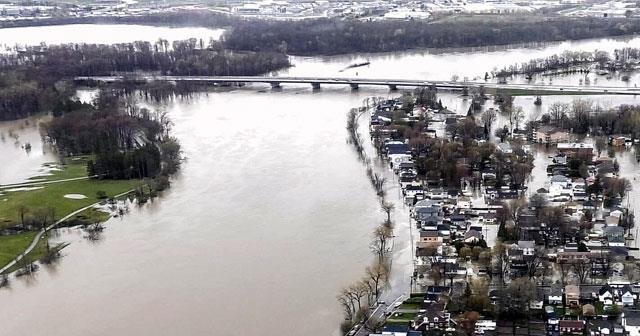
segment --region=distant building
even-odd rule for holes
[[[534,140],[539,143],[548,144],[555,144],[569,141],[570,136],[568,132],[562,130],[554,127],[547,126],[543,126],[538,129],[534,134]]]
[[[564,154],[568,156],[583,155],[593,155],[594,148],[593,144],[581,143],[557,143],[557,149],[560,154]]]

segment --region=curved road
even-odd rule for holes
[[[93,175],[91,176],[86,176],[71,178],[56,180],[42,181],[38,181],[18,183],[0,185],[0,190],[12,188],[16,188],[36,186],[41,185],[52,184],[56,183],[72,181],[88,179],[97,177],[100,175]]]
[[[99,204],[101,202],[96,202],[75,211],[67,215],[44,229],[40,230],[31,243],[24,251],[13,260],[9,263],[0,269],[0,274],[4,273],[7,270],[16,264],[35,248],[37,244],[44,234],[48,231],[54,228],[61,223],[67,220],[73,216],[81,212],[86,210]],[[134,191],[133,189],[114,196],[113,198],[118,198],[128,194]]]

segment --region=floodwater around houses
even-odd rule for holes
[[[71,242],[62,260],[52,268],[43,267],[34,278],[13,281],[9,290],[0,290],[0,326],[9,335],[57,334],[76,335],[136,334],[143,335],[208,334],[218,335],[281,334],[336,335],[341,316],[335,297],[340,288],[358,279],[373,258],[368,247],[373,228],[383,219],[377,199],[366,178],[364,168],[346,140],[346,112],[368,96],[396,97],[384,89],[362,88],[356,93],[343,86],[326,86],[314,93],[308,86],[285,86],[280,92],[258,85],[244,88],[218,90],[172,101],[159,107],[167,110],[188,159],[170,189],[155,201],[140,207],[132,205],[127,216],[110,220],[99,242],[86,241],[78,230],[60,228],[58,240]],[[640,38],[624,41],[608,39],[554,44],[543,47],[429,54],[421,52],[311,58],[293,57],[294,66],[279,75],[391,78],[450,79],[453,74],[471,79],[497,67],[568,50],[611,50],[626,45],[640,47]],[[42,164],[56,158],[42,149],[36,127],[20,127],[23,121],[0,124],[5,135],[10,128],[33,145],[29,154],[9,139],[0,144],[0,155],[6,163],[0,169],[0,183],[16,182],[35,174]],[[394,294],[401,293],[407,281],[412,255],[407,212],[399,205],[395,214],[396,224]],[[516,104],[523,105],[528,114],[542,113],[553,100],[572,100],[571,96],[543,97],[543,108],[534,107],[532,97],[517,97]],[[444,105],[465,114],[469,103],[455,94],[441,94]],[[85,36],[84,42],[112,42],[91,39],[95,36],[114,36],[120,28],[109,25],[94,25],[94,34]],[[142,35],[132,29],[126,38],[154,41],[163,36],[162,28],[152,27]],[[623,103],[640,103],[635,97],[602,96],[593,99],[609,107]],[[60,41],[51,27],[35,27],[39,38],[50,44]],[[341,71],[359,59],[370,59],[371,65]],[[635,167],[630,153],[624,158],[623,171]],[[396,184],[389,184],[391,198],[397,191]],[[178,38],[186,38],[194,32],[187,30]],[[569,76],[554,82],[578,80]],[[640,80],[636,74],[629,83]]]

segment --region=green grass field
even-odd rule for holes
[[[0,229],[17,225],[21,223],[21,207],[26,209],[25,218],[29,218],[42,209],[53,209],[55,220],[61,218],[77,210],[99,201],[98,191],[104,192],[108,198],[136,188],[142,182],[138,180],[106,180],[84,179],[83,180],[67,181],[41,185],[41,189],[22,191],[0,191],[4,195],[0,195]],[[0,267],[4,266],[25,250],[29,245],[35,236],[37,232],[28,232],[15,235],[5,236],[0,236]],[[45,175],[30,179],[35,180],[55,181],[86,176],[86,157],[68,159],[66,165],[47,164],[53,166],[60,166],[61,170],[54,170],[51,175]],[[110,215],[93,209],[88,209],[74,216],[74,218],[87,222],[99,222],[107,220]],[[24,264],[40,259],[44,255],[46,247],[46,239],[42,238],[35,249],[25,257]],[[87,197],[83,199],[76,199],[64,198],[68,194],[81,194]],[[8,271],[14,271],[15,267]]]
[[[35,176],[28,179],[34,181],[54,181],[73,178],[83,177],[87,176],[87,170],[86,166],[87,162],[90,158],[90,156],[79,156],[71,159],[67,159],[67,164],[51,163],[47,163],[43,166],[48,167],[62,168],[58,171],[57,169],[51,170],[50,175]]]
[[[10,262],[30,245],[36,234],[36,232],[28,232],[20,234],[7,236],[0,236],[0,268]],[[34,249],[23,259],[25,264],[38,260],[44,255],[46,248],[46,243],[45,239],[41,239]],[[12,267],[5,273],[9,273],[18,268],[16,267]]]
[[[21,219],[20,212],[21,205],[27,208],[26,217],[38,209],[47,208],[53,208],[56,220],[72,212],[99,201],[97,194],[98,191],[104,191],[108,198],[135,188],[141,183],[137,180],[97,180],[89,179],[85,180],[70,181],[45,185],[40,189],[28,191],[21,191],[7,192],[0,200],[0,228],[19,224]],[[81,194],[87,197],[83,199],[71,199],[63,197],[68,194]]]
[[[43,184],[40,189],[24,191],[1,191],[5,194],[0,197],[0,229],[20,224],[21,218],[20,208],[25,206],[27,218],[40,209],[52,208],[56,219],[61,218],[74,211],[99,201],[97,193],[101,191],[111,197],[135,188],[142,183],[138,180],[104,180],[87,179],[83,180],[67,181],[57,183]],[[68,164],[61,166],[63,170],[53,171],[53,175],[39,177],[46,180],[51,181],[86,176],[86,162],[84,158],[78,160],[68,160]],[[96,211],[90,210],[77,215],[78,219],[88,219],[105,220],[105,215]],[[64,198],[68,194],[80,194],[87,197],[83,199],[76,199]]]

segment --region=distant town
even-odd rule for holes
[[[404,0],[386,1],[330,1],[326,0],[306,1],[279,1],[275,0],[253,1],[229,0],[205,2],[153,1],[121,0],[105,0],[84,2],[66,1],[31,1],[26,4],[19,1],[10,1],[0,4],[0,21],[34,21],[65,17],[75,18],[88,17],[128,17],[189,10],[202,10],[239,16],[273,19],[298,19],[339,17],[369,20],[422,20],[437,19],[454,15],[481,15],[485,14],[524,15],[542,12],[571,17],[606,17],[619,18],[640,16],[637,3],[629,1],[613,1],[599,2],[580,0],[541,0],[526,2],[515,0],[466,1],[457,0],[409,1]]]

